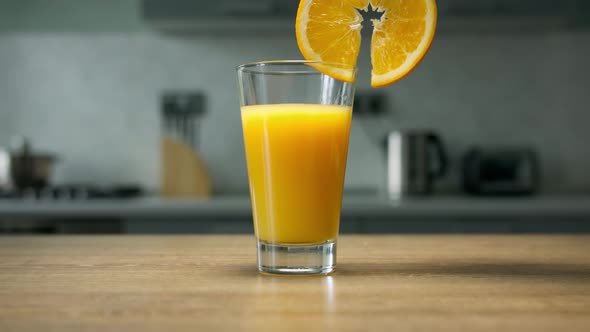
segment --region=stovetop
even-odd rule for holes
[[[0,190],[0,199],[29,200],[79,200],[102,199],[127,199],[143,196],[143,190],[138,186],[132,185],[110,186],[104,187],[89,185],[54,185],[56,186],[36,187],[7,190]]]

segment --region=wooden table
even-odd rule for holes
[[[385,236],[341,236],[337,272],[329,276],[313,277],[280,277],[260,275],[255,268],[255,244],[252,236],[76,236],[0,237],[0,331],[126,330],[257,331],[307,331],[333,329],[338,331],[393,330],[426,331],[583,331],[590,331],[590,236],[474,235]]]

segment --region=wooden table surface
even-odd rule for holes
[[[252,236],[74,236],[0,237],[0,331],[36,331],[97,330],[149,331],[153,330],[228,331],[308,331],[332,329],[338,331],[393,330],[406,331],[590,331],[590,236],[510,235],[421,235],[342,236],[339,241],[337,272],[329,276],[313,277],[283,277],[259,275],[255,267],[255,243]]]

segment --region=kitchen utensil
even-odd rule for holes
[[[445,175],[447,170],[447,159],[443,143],[438,135],[430,131],[413,130],[411,131],[394,131],[389,133],[386,140],[387,164],[387,191],[390,197],[397,198],[408,195],[423,195],[432,193],[433,181]]]
[[[49,184],[53,166],[57,158],[55,155],[36,152],[32,150],[30,142],[25,138],[19,137],[13,139],[13,146],[11,151],[4,150],[0,151],[0,188],[5,190],[14,187],[18,189],[35,188],[43,188]]]
[[[204,112],[204,95],[198,94],[175,93],[177,94],[167,94],[163,97],[162,110],[164,129],[163,137],[161,142],[162,154],[162,168],[161,189],[162,195],[169,197],[208,197],[211,193],[211,185],[206,164],[197,151],[197,127],[200,117]]]
[[[533,148],[527,147],[510,147],[506,148],[471,148],[465,155],[463,159],[463,187],[467,193],[478,195],[526,195],[535,193],[538,189],[540,168],[537,154]]]

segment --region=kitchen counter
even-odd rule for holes
[[[471,218],[475,217],[496,218],[506,217],[517,218],[581,218],[590,219],[590,196],[547,196],[500,198],[485,198],[461,196],[452,197],[440,196],[392,200],[376,195],[350,195],[343,198],[342,219],[366,218],[390,220],[394,217],[405,218],[439,218],[450,217]],[[217,196],[210,199],[173,199],[145,198],[126,200],[62,201],[0,200],[0,217],[51,218],[91,218],[155,219],[168,218],[199,220],[210,218],[235,220],[241,218],[251,219],[251,209],[249,196]]]
[[[586,331],[590,323],[590,236],[574,235],[518,235],[342,236],[339,242],[337,272],[328,276],[310,277],[282,277],[262,275],[255,270],[255,243],[252,236],[238,235],[194,236],[66,236],[0,237],[0,331],[102,331],[115,330],[138,331],[164,330],[217,331],[324,331],[328,329],[339,331],[391,330],[408,331],[541,331]]]

